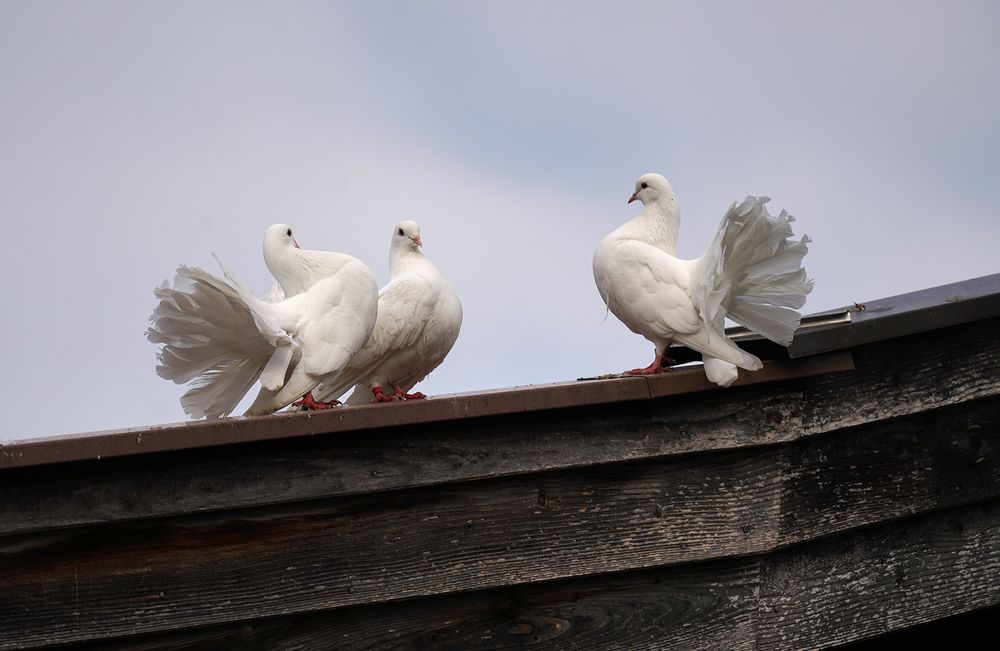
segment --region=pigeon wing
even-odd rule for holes
[[[604,297],[613,311],[625,324],[638,333],[669,339],[678,334],[691,334],[702,328],[703,324],[689,293],[689,263],[678,259],[653,246],[637,240],[624,240],[616,245],[604,271],[609,277],[609,296]]]
[[[295,336],[301,346],[305,372],[318,377],[332,373],[345,367],[364,345],[374,326],[377,303],[373,280],[371,297],[358,296],[352,283],[339,274],[317,282],[305,295],[301,314],[300,325]]]
[[[395,354],[418,343],[433,313],[435,293],[429,280],[418,274],[405,274],[390,281],[379,293],[377,320],[369,338],[346,369],[325,379],[322,386],[317,392],[323,400],[338,398],[357,383],[363,381],[392,359]]]

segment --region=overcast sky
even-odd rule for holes
[[[473,2],[47,2],[0,0],[0,210],[5,226],[3,340],[6,344],[0,440],[184,420],[179,387],[155,376],[155,349],[144,336],[156,286],[182,262],[217,271],[212,251],[259,292],[271,285],[261,257],[261,238],[269,223],[288,222],[304,248],[346,251],[366,261],[384,283],[391,227],[404,218],[420,222],[426,253],[454,284],[466,307],[462,335],[448,360],[419,387],[429,395],[571,379],[648,364],[653,347],[606,314],[591,277],[591,255],[598,240],[638,210],[625,204],[637,175],[654,170],[670,178],[682,208],[679,254],[700,256],[729,203],[748,194],[768,194],[814,241],[805,265],[816,282],[807,313],[1000,271],[997,187],[1000,172],[1000,4],[993,2]]]

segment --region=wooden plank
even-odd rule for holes
[[[752,649],[754,644],[759,562],[738,560],[697,567],[688,566],[609,575],[516,588],[358,608],[351,608],[147,636],[108,640],[82,647],[114,651],[121,648],[136,651],[179,651],[183,649],[337,649],[343,651],[374,649],[566,648],[581,649]]]
[[[782,443],[872,421],[880,421],[1000,393],[1000,320],[994,320],[992,331],[978,323],[940,332],[941,339],[919,336],[854,351],[859,361],[856,372],[688,396],[430,424],[90,462],[0,471],[0,535],[83,524],[217,510],[418,487],[460,481],[731,448]]]
[[[852,349],[859,374],[827,375],[819,378],[801,413],[805,435],[836,430],[957,404],[975,399],[1000,395],[1000,317],[951,328],[910,336]]]
[[[982,641],[993,639],[996,633],[996,623],[1000,617],[1000,605],[997,605],[926,622],[918,625],[896,630],[889,633],[837,646],[838,651],[884,651],[888,649],[964,649],[975,648],[982,645]]]
[[[785,387],[768,391],[750,388],[734,394],[720,392],[701,400],[677,403],[639,402],[428,426],[424,428],[397,428],[229,448],[179,452],[145,457],[22,469],[0,473],[0,534],[20,533],[85,524],[157,517],[404,489],[663,456],[765,440],[773,436],[781,413],[805,398],[801,388]],[[785,427],[795,427],[793,418],[781,419]]]
[[[858,530],[754,557],[583,578],[467,594],[342,609],[113,640],[104,640],[86,648],[168,651],[246,647],[276,649],[319,648],[503,648],[512,647],[701,649],[706,648],[815,649],[838,645],[1000,604],[1000,503],[996,500]]]
[[[756,643],[759,649],[819,649],[861,639],[945,617],[1000,604],[1000,503],[992,501],[858,532],[780,552],[762,560],[761,613]]]
[[[913,513],[993,497],[999,493],[1000,400],[988,399],[775,447],[766,447],[615,464],[293,505],[162,520],[80,528],[0,539],[0,622],[6,618],[26,639],[76,640],[98,635],[187,626],[533,582],[755,553]]]
[[[0,618],[17,644],[59,643],[367,603],[610,572],[725,555],[747,555],[776,545],[780,473],[768,456],[727,453],[699,459],[632,463],[454,485],[305,505],[66,530],[0,539]]]
[[[1000,496],[1000,399],[990,398],[836,433],[789,447],[785,453],[786,472],[782,490],[781,535],[783,544],[805,541],[835,532],[930,510],[942,509]]]
[[[180,452],[146,457],[23,469],[0,473],[0,533],[17,533],[50,528],[243,507],[400,489],[661,456],[693,450],[700,438],[708,448],[721,438],[759,439],[767,436],[768,421],[761,415],[781,408],[786,400],[802,400],[802,390],[784,390],[772,393],[755,390],[735,396],[718,393],[709,399],[671,405],[641,402],[434,425],[420,428],[397,428],[229,448]]]
[[[313,412],[286,412],[260,417],[238,417],[119,430],[0,442],[0,469],[17,468],[85,460],[95,460],[184,449],[206,448],[223,445],[397,426],[408,426],[603,404],[651,398],[651,385],[656,384],[656,396],[681,395],[722,390],[708,380],[700,368],[677,368],[668,378],[615,377],[598,381],[575,381],[446,395],[425,400],[387,405],[367,405]],[[799,361],[784,359],[767,360],[761,370],[739,377],[736,386],[748,386],[852,369],[849,355],[839,352]]]

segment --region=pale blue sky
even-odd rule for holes
[[[384,282],[388,241],[395,222],[412,217],[422,224],[426,252],[452,281],[466,305],[464,330],[451,357],[420,388],[431,394],[571,379],[646,364],[652,347],[605,314],[591,277],[590,258],[598,240],[635,212],[625,201],[638,174],[658,170],[671,180],[682,206],[681,255],[699,256],[731,200],[764,193],[798,218],[797,227],[815,240],[805,265],[817,284],[805,311],[815,311],[999,271],[1000,222],[994,188],[1000,173],[1000,6],[992,2],[423,2],[0,2],[0,207],[10,244],[0,264],[8,285],[1,331],[7,344],[0,439],[180,421],[179,388],[154,375],[154,347],[143,337],[155,287],[181,262],[215,270],[212,251],[260,291],[270,286],[259,245],[267,224],[289,222],[303,247],[342,250],[364,259]]]

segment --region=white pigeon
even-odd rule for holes
[[[423,393],[408,393],[415,385],[441,364],[457,340],[463,317],[462,305],[457,295],[436,267],[421,251],[422,242],[418,225],[412,221],[403,221],[394,227],[389,254],[390,280],[379,293],[377,322],[368,341],[345,370],[329,375],[314,393],[324,401],[338,398],[351,388],[356,388],[346,403],[352,405],[377,402],[425,398]]]
[[[297,246],[275,246],[275,233],[284,233],[294,243],[286,224],[269,227],[264,246],[267,261],[286,270],[285,299],[273,302],[253,296],[223,265],[223,270],[231,285],[201,269],[179,266],[172,288],[166,282],[154,291],[158,300],[146,335],[151,342],[162,345],[158,355],[157,374],[179,384],[192,383],[180,400],[184,409],[192,418],[218,418],[230,414],[259,377],[262,387],[246,415],[269,414],[303,396],[307,397],[324,377],[345,367],[367,340],[375,324],[378,295],[377,284],[369,268],[348,254],[300,250]]]
[[[356,259],[345,254],[332,252],[301,249],[287,224],[279,223],[271,226],[266,230],[263,245],[263,255],[265,263],[282,291],[272,289],[271,296],[281,300],[305,292],[319,280],[337,273],[345,263]]]
[[[649,367],[626,372],[637,376],[665,371],[667,347],[676,342],[702,352],[707,379],[726,387],[738,378],[737,367],[753,371],[763,366],[757,357],[742,350],[724,335],[725,316],[780,345],[789,346],[801,319],[799,312],[813,286],[801,266],[809,240],[805,235],[797,242],[791,240],[793,218],[783,210],[777,217],[770,215],[764,205],[770,198],[750,196],[729,208],[708,251],[699,258],[685,261],[674,256],[681,213],[669,181],[659,174],[646,174],[640,177],[628,202],[642,201],[644,210],[600,241],[593,257],[593,270],[598,289],[609,310],[634,332],[654,343],[656,357]]]

